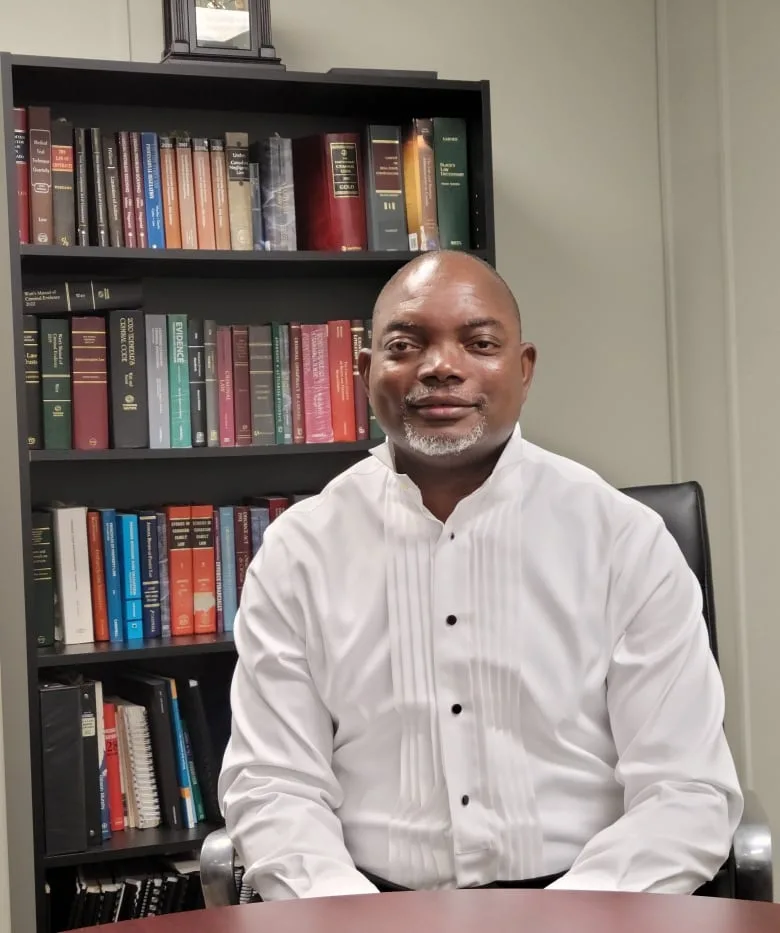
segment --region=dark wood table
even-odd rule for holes
[[[310,899],[204,910],[120,923],[122,933],[780,933],[780,905],[694,896],[519,890],[434,891]]]

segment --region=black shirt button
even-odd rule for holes
[[[450,540],[453,540],[455,536],[454,532],[451,532],[450,535]]]
[[[470,800],[469,796],[467,795],[463,795],[461,799],[461,802],[464,807],[468,805]]]
[[[456,715],[459,715],[462,711],[462,707],[461,705],[456,703],[451,708],[452,713]]]
[[[457,620],[456,616],[452,615],[448,615],[446,619],[446,623],[451,626],[455,624],[456,624]]]

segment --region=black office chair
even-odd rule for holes
[[[712,650],[717,662],[718,652],[709,542],[703,493],[697,482],[684,483],[625,488],[623,492],[650,507],[662,517],[700,583],[703,594],[703,612]],[[773,901],[771,837],[767,817],[753,791],[743,789],[745,801],[743,817],[734,837],[729,858],[714,879],[700,888],[696,893],[702,895],[760,901]],[[205,904],[208,908],[239,903],[234,851],[225,829],[214,830],[203,842],[200,857],[200,872]]]

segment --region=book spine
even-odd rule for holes
[[[206,409],[206,438],[208,447],[219,447],[219,384],[217,362],[217,326],[215,321],[206,319],[204,323],[204,357],[205,379]]]
[[[167,449],[171,447],[171,433],[169,391],[169,374],[167,324],[166,315],[147,315],[145,320],[146,338],[147,393],[149,444],[152,449]]]
[[[264,227],[262,205],[262,196],[259,165],[255,162],[249,162],[251,220],[253,249],[259,251],[267,250],[267,245],[264,239]]]
[[[201,319],[188,317],[188,345],[189,391],[191,431],[191,442],[193,447],[199,447],[206,446],[206,395],[204,339],[203,323]]]
[[[108,212],[101,128],[91,127],[89,136],[91,155],[88,165],[91,174],[90,183],[90,200],[93,225],[96,233],[97,245],[103,247],[108,247],[110,243],[108,220]]]
[[[27,445],[29,449],[38,449],[43,446],[42,427],[41,351],[38,321],[35,315],[25,314],[23,318],[23,332],[25,384],[27,431]]]
[[[103,450],[108,448],[109,436],[107,369],[107,348],[105,320],[96,316],[80,316],[71,318],[72,371],[73,447],[80,450]]]
[[[227,250],[231,249],[230,219],[229,214],[227,167],[223,140],[211,138],[209,142],[213,195],[214,224],[216,249]]]
[[[403,186],[403,170],[400,126],[371,125],[366,129],[366,205],[368,225],[368,245],[371,250],[404,251],[409,249]]]
[[[195,209],[197,225],[197,242],[200,249],[216,249],[216,240],[214,222],[214,211],[208,138],[194,137],[192,141],[192,165],[194,180],[194,189]]]
[[[143,312],[114,310],[108,314],[109,332],[111,389],[111,422],[113,447],[119,449],[146,448],[149,443],[149,408],[147,398],[146,348],[145,322]]]
[[[136,217],[133,187],[133,171],[130,140],[130,135],[128,131],[119,131],[118,136],[119,172],[120,177],[121,207],[125,246],[129,248],[136,248],[138,244],[136,230]]]
[[[140,132],[130,132],[129,136],[130,144],[132,172],[132,185],[135,214],[136,230],[138,247],[146,249],[149,245],[147,231],[144,174],[144,163],[142,151],[141,136]]]
[[[242,592],[247,570],[252,558],[251,531],[249,507],[245,505],[234,506],[236,571],[236,583],[238,602],[240,606]]]
[[[106,762],[110,823],[111,832],[119,832],[124,830],[124,810],[122,794],[122,781],[120,773],[120,764],[116,720],[116,706],[113,702],[103,701],[106,754]]]
[[[101,515],[98,511],[89,509],[87,513],[87,525],[93,621],[94,642],[106,642],[110,640],[110,633],[108,615],[108,606],[105,573],[105,563],[103,543]]]
[[[79,127],[74,130],[75,171],[75,205],[77,229],[77,241],[79,246],[90,246],[90,191],[88,162],[89,156],[86,132],[85,128]]]
[[[140,570],[139,528],[137,515],[128,513],[116,514],[118,550],[125,640],[130,641],[143,638],[143,609]]]
[[[109,241],[112,247],[121,247],[125,246],[124,237],[124,226],[122,216],[122,197],[119,170],[119,159],[116,133],[103,132],[102,137],[102,148],[104,168]]]
[[[170,601],[171,621],[171,636],[194,634],[193,601],[193,565],[190,506],[169,506],[166,510],[168,520]]]
[[[220,537],[220,549],[222,573],[223,616],[224,632],[233,632],[234,622],[238,606],[238,592],[236,572],[235,521],[235,508],[230,506],[219,507]]]
[[[74,171],[74,140],[72,123],[64,119],[57,119],[51,123],[51,167],[54,237],[53,244],[61,246],[73,246],[76,242],[76,217],[74,191],[75,186]]]
[[[143,631],[144,638],[156,638],[162,635],[160,594],[158,520],[157,512],[152,510],[141,510],[138,516],[140,560],[140,578],[142,599]]]
[[[193,574],[193,600],[194,634],[214,633],[217,629],[216,616],[216,587],[215,566],[214,509],[212,505],[193,505],[191,510],[192,520]]]
[[[291,415],[293,443],[301,444],[306,443],[304,397],[304,373],[302,331],[302,325],[298,322],[289,324],[291,395]]]
[[[189,136],[178,136],[175,141],[176,166],[178,186],[181,238],[182,247],[186,249],[198,249],[198,239],[191,141]]]
[[[282,325],[280,335],[280,354],[281,376],[283,443],[288,444],[293,444],[292,411],[290,353],[290,333],[288,325]]]
[[[250,406],[252,433],[252,444],[258,446],[272,445],[276,443],[274,410],[274,369],[272,351],[272,325],[252,325],[248,329],[249,351]]]
[[[143,164],[144,194],[146,221],[146,231],[149,248],[165,249],[165,236],[163,214],[158,141],[157,134],[152,132],[141,132],[141,140]]]
[[[104,564],[104,576],[106,588],[109,637],[111,643],[121,643],[124,639],[123,613],[121,587],[121,576],[117,536],[116,513],[114,509],[100,509]]]
[[[295,210],[295,193],[292,160],[292,148],[290,139],[274,136],[265,140],[262,146],[260,169],[262,196],[262,209],[265,249],[270,250],[293,251],[297,250],[297,240]]]
[[[194,805],[191,780],[190,779],[182,723],[179,709],[176,683],[173,678],[165,678],[168,684],[170,703],[170,715],[175,747],[178,780],[180,793],[183,822],[183,826],[189,830],[196,826],[197,820]]]
[[[468,250],[470,246],[470,230],[467,143],[467,131],[465,119],[456,117],[437,117],[433,121],[437,214],[441,249]]]
[[[54,645],[55,617],[55,598],[54,541],[52,516],[50,512],[33,511],[31,524],[32,544],[33,590],[33,617],[32,622],[38,648]]]
[[[177,173],[175,143],[174,137],[167,135],[160,135],[159,140],[161,183],[163,206],[163,213],[166,248],[178,249],[182,247],[181,224],[179,196],[179,182]]]
[[[305,435],[307,443],[329,443],[333,441],[332,417],[330,391],[327,324],[301,324],[302,338]]]
[[[168,520],[164,511],[157,511],[158,555],[158,575],[160,583],[160,599],[161,633],[162,637],[170,637],[171,631],[169,564]]]
[[[352,360],[352,346],[350,324],[350,320],[332,320],[327,325],[329,373],[333,437],[334,442],[354,442],[356,438],[355,405]]]
[[[28,131],[30,170],[30,192],[31,234],[32,242],[37,245],[51,245],[53,241],[53,212],[51,162],[51,116],[49,107],[39,106],[28,107]]]
[[[410,250],[415,251],[435,250],[439,248],[435,171],[435,159],[433,147],[433,120],[426,118],[414,118],[409,127],[403,144],[404,160],[404,186],[407,214],[407,226]]]
[[[248,134],[243,132],[230,132],[225,134],[225,148],[227,175],[228,205],[231,239],[231,249],[236,250],[253,250],[248,144]]]
[[[368,440],[369,432],[368,402],[364,384],[359,371],[359,357],[365,341],[365,327],[362,319],[352,319],[350,324],[352,343],[352,359],[353,391],[355,408],[356,441]]]
[[[343,251],[363,250],[367,248],[365,201],[360,139],[357,133],[326,134],[328,196],[331,203],[331,248]]]
[[[218,325],[217,330],[217,361],[220,446],[225,447],[235,447],[235,423],[232,338],[230,327],[226,325]]]
[[[168,360],[170,420],[170,438],[172,448],[184,448],[191,447],[191,425],[189,387],[189,368],[187,343],[188,337],[187,314],[168,314]]]
[[[28,244],[30,240],[30,175],[27,121],[27,110],[22,107],[15,107],[13,111],[14,149],[16,172],[16,179],[17,199],[16,204],[19,244]]]
[[[59,639],[66,644],[87,644],[93,642],[94,634],[91,601],[88,539],[87,532],[86,507],[58,507],[53,509],[55,573],[58,613]]]
[[[251,407],[249,368],[249,335],[248,326],[234,324],[231,328],[232,342],[234,406],[235,418],[235,446],[250,446],[252,442]]]
[[[224,631],[224,614],[223,591],[222,568],[221,529],[221,520],[220,511],[217,507],[213,512],[214,569],[215,575],[215,604],[216,630],[219,634]]]
[[[284,402],[282,373],[283,369],[282,344],[282,336],[286,325],[275,322],[271,324],[272,342],[273,393],[274,409],[274,428],[275,444],[285,444],[284,427]],[[251,348],[252,336],[250,331],[250,363],[251,361]]]
[[[41,324],[41,368],[43,439],[45,449],[68,450],[72,445],[72,414],[71,381],[70,336],[68,321],[59,319],[42,319]]]

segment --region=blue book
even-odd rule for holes
[[[138,519],[137,514],[121,513],[116,515],[119,560],[125,640],[143,639],[143,620]]]
[[[197,824],[197,818],[194,804],[192,783],[190,777],[184,736],[178,702],[175,678],[164,678],[168,684],[170,703],[170,709],[175,747],[177,772],[182,806],[182,817],[185,828],[194,828]]]
[[[165,238],[158,137],[156,133],[143,131],[140,135],[143,167],[145,210],[147,233],[147,243],[149,248],[165,249]]]
[[[158,516],[155,510],[143,510],[138,514],[139,532],[140,568],[143,621],[143,633],[145,638],[155,638],[162,634],[160,569],[159,565]]]
[[[124,641],[124,633],[121,588],[121,579],[116,530],[116,513],[114,509],[100,509],[102,533],[105,578],[110,642],[117,643]]]
[[[234,515],[234,509],[230,506],[219,507],[221,573],[223,612],[223,623],[225,632],[232,632],[238,606],[235,546]]]
[[[265,531],[270,521],[270,512],[269,508],[258,506],[250,506],[250,521],[251,539],[252,555],[254,556],[261,547]]]

